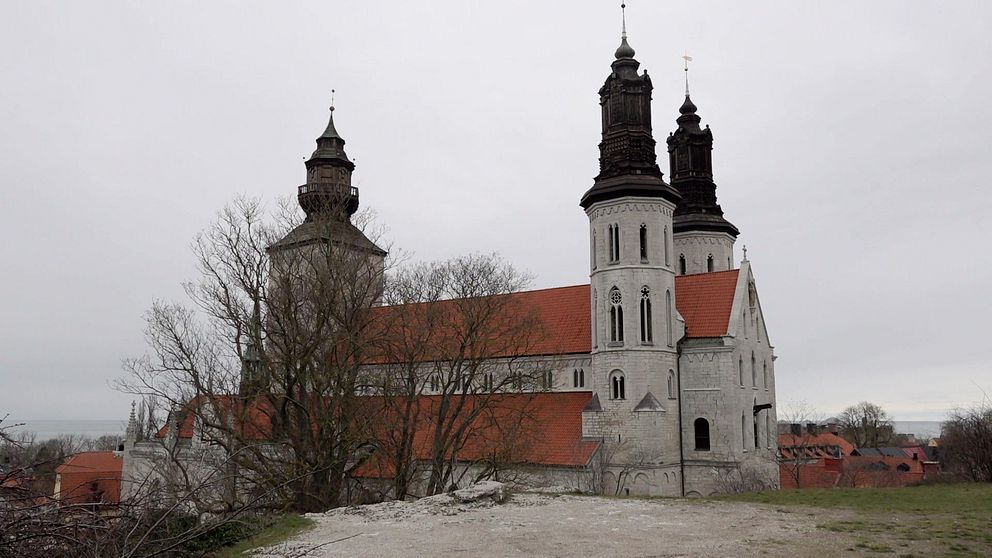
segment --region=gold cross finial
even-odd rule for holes
[[[330,111],[332,111],[332,113],[335,109],[334,105],[334,101],[335,89],[332,89],[332,96],[331,100]]]

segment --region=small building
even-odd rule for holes
[[[77,504],[98,504],[115,505],[120,502],[120,492],[123,462],[121,453],[110,451],[94,451],[74,454],[55,469],[56,475],[54,498],[60,505]]]

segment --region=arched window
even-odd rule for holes
[[[430,389],[435,392],[439,390],[439,383],[440,385],[439,379],[437,375],[431,375],[430,378]]]
[[[747,338],[747,325],[746,312],[742,310],[741,317],[741,322],[743,329],[744,337]]]
[[[620,232],[618,224],[611,224],[608,226],[609,234],[609,252],[610,262],[617,262],[620,258]]]
[[[744,385],[744,378],[743,361],[742,357],[739,357],[739,382],[741,387],[745,386]]]
[[[648,259],[648,245],[647,228],[646,224],[642,223],[639,230],[639,237],[640,257],[642,262],[646,262]]]
[[[695,451],[710,451],[710,430],[708,421],[704,418],[697,418],[694,422]]]
[[[610,378],[612,399],[620,400],[625,399],[625,379],[623,373],[618,370],[612,373]]]
[[[614,224],[614,261],[619,261],[621,256],[620,239],[620,228],[618,224]]]
[[[756,362],[755,355],[752,351],[751,360],[751,367],[752,383],[752,387],[757,387],[757,383]]]
[[[757,449],[761,447],[760,442],[759,428],[760,422],[760,411],[757,413],[752,413],[753,436],[754,448]],[[757,406],[756,398],[753,402],[753,406]]]
[[[768,376],[767,361],[763,362],[763,385],[764,389],[768,390]]]
[[[573,369],[573,387],[579,387],[578,373],[578,369]]]
[[[580,369],[579,372],[579,387],[584,387],[585,382],[584,381],[584,369]]]
[[[713,272],[714,270],[714,258],[712,254],[709,254],[707,260],[707,271],[709,272]]]
[[[650,290],[647,286],[643,286],[641,290],[640,311],[640,339],[641,343],[646,344],[653,342],[652,322],[652,313],[650,295]]]
[[[747,432],[747,418],[745,414],[742,414],[741,419],[742,448],[746,450],[747,448],[747,443],[748,439]]]
[[[573,369],[573,387],[577,388],[584,387],[584,369]]]
[[[754,430],[753,434],[754,438],[754,448],[757,449],[761,447],[760,440],[759,430],[760,418],[760,412],[754,416],[753,421],[753,426]]]
[[[599,327],[598,316],[598,292],[595,288],[593,291],[593,302],[592,331],[592,339],[594,347],[598,347],[598,331]]]
[[[672,300],[671,291],[666,290],[666,313],[665,317],[666,321],[666,325],[667,345],[670,347],[674,346],[674,315],[672,305]]]
[[[613,287],[610,292],[610,339],[611,343],[615,343],[622,344],[624,339],[623,324],[622,296],[620,291],[617,287]]]
[[[592,232],[591,252],[592,268],[596,270],[597,264],[597,234],[595,228]]]
[[[668,392],[668,399],[676,399],[675,372],[669,369],[667,382]]]
[[[680,275],[685,275],[686,273],[686,261],[685,256],[684,254],[680,254],[679,259],[679,271]]]
[[[668,227],[665,225],[663,234],[664,256],[664,261],[666,266],[670,265],[669,248]]]
[[[760,316],[758,316],[755,320],[756,338],[759,343],[761,342],[761,325]]]

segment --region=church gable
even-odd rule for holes
[[[730,323],[727,334],[737,338],[746,338],[754,335],[758,342],[763,342],[771,347],[757,291],[755,280],[748,261],[744,260],[741,264],[740,273],[735,285]]]

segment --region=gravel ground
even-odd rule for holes
[[[292,556],[329,557],[349,556],[398,558],[457,555],[479,557],[619,556],[629,557],[710,556],[720,557],[741,556],[856,556],[850,535],[815,529],[815,524],[839,514],[818,509],[815,515],[802,509],[724,502],[666,499],[623,499],[568,495],[516,494],[507,503],[495,504],[490,500],[465,503],[445,494],[410,503],[394,502],[334,510],[325,514],[311,514],[317,526],[282,545],[259,552],[259,556],[281,557]]]

